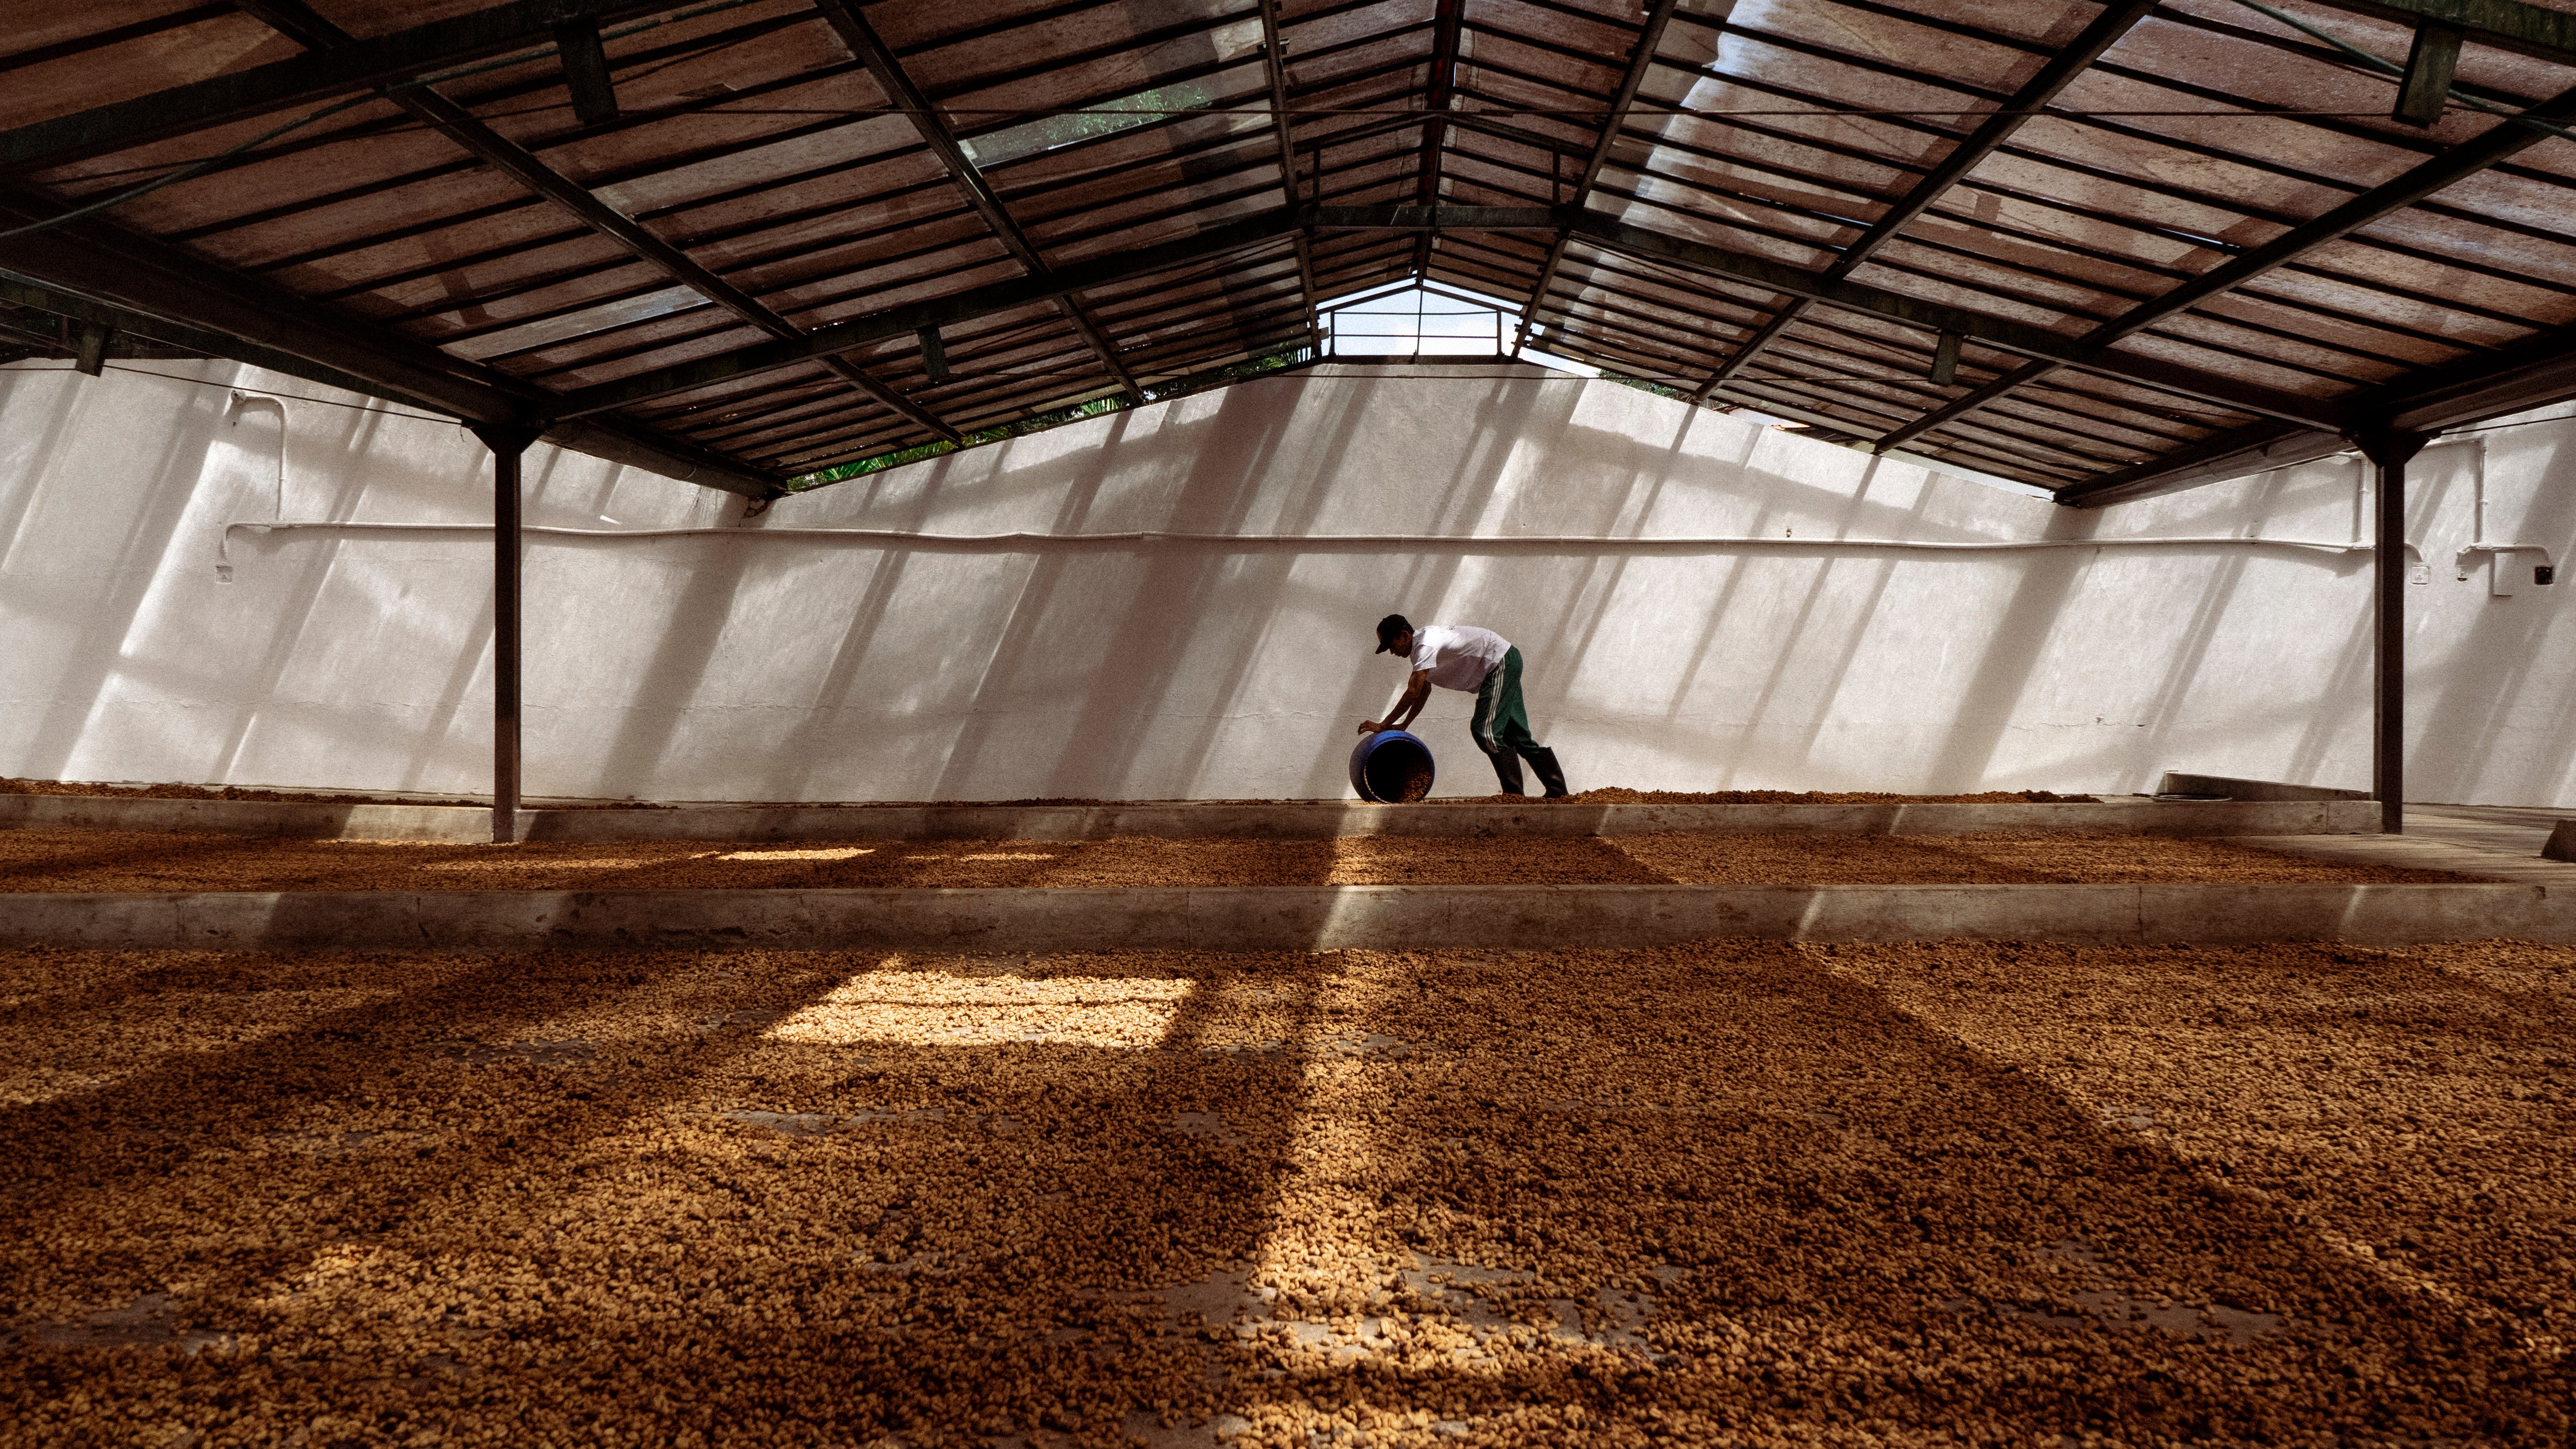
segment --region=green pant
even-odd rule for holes
[[[1479,747],[1490,756],[1502,756],[1539,747],[1532,735],[1521,692],[1522,656],[1517,647],[1511,647],[1500,664],[1490,671],[1479,689],[1471,722],[1471,733]]]

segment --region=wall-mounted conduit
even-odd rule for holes
[[[2432,439],[2421,451],[2428,453],[2437,448],[2462,447],[2469,449],[2473,488],[2471,542],[2458,548],[2453,556],[2457,580],[2467,581],[2473,557],[2485,556],[2489,561],[2492,595],[2510,598],[2517,592],[2517,581],[2512,572],[2518,554],[2536,554],[2541,567],[2552,566],[2551,549],[2542,545],[2486,541],[2488,447],[2484,435],[2462,433]],[[2354,541],[2361,542],[2372,471],[2367,461],[2356,451],[2332,455],[2337,460],[2350,459],[2357,465],[2353,517]],[[2418,545],[2410,542],[2406,547],[2411,561],[2410,583],[2422,585],[2431,583],[2430,567]],[[2532,422],[2566,421],[2562,419],[2537,419]]]
[[[951,534],[845,528],[747,528],[593,529],[527,525],[524,535],[590,539],[645,539],[709,537],[851,543],[939,549],[1012,551],[1091,547],[1109,548],[1164,544],[1311,551],[1377,551],[1393,549],[1496,549],[1683,552],[1749,548],[1792,551],[1876,550],[1964,553],[2075,549],[2232,546],[2362,555],[2373,551],[2368,542],[2223,536],[1951,541],[1862,538],[1731,535],[1628,537],[1585,535],[1313,534],[1215,534],[1155,531],[1067,534],[1023,532]],[[316,521],[240,521],[225,526],[225,549],[234,531],[284,532],[489,534],[490,524]]]
[[[233,389],[223,415],[228,426],[237,428],[245,414],[256,407],[274,411],[277,425],[277,447],[272,518],[282,521],[288,493],[288,416],[283,400],[276,396]],[[232,579],[228,559],[218,564],[216,572],[219,582],[230,583]],[[231,528],[240,525],[228,524],[226,529],[227,540]],[[219,557],[224,557],[225,550],[219,545]]]

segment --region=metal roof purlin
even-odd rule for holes
[[[2511,0],[2316,0],[2329,7],[2409,24],[2428,21],[2456,26],[2480,42],[2558,63],[2576,65],[2576,14]]]
[[[2341,405],[2131,352],[2078,357],[2078,341],[2046,329],[1928,301],[1679,238],[1590,214],[1579,223],[1580,234],[1604,247],[1653,260],[1676,263],[1708,275],[1876,317],[1930,333],[1956,331],[1972,341],[2174,393],[2195,397],[2247,412],[2335,428],[2345,425]]]
[[[414,76],[530,46],[553,47],[553,26],[582,18],[607,21],[652,13],[665,5],[624,0],[523,0],[199,81],[0,132],[0,171],[31,170],[110,152],[198,128],[246,119],[297,105],[403,82]]]
[[[1573,189],[1572,208],[1581,212],[1634,104],[1676,5],[1676,0],[1654,0],[1644,19],[1644,27],[1631,52],[1625,75],[1607,114],[1599,137]],[[1511,351],[1516,354],[1526,343],[1539,308],[1549,292],[1562,261],[1572,230],[1562,228],[1551,244],[1519,318]]]
[[[875,31],[847,0],[812,0],[815,7],[939,159],[951,179],[1000,242],[1031,276],[1044,277],[1050,270],[951,131]],[[1146,394],[1114,348],[1070,294],[1057,293],[1052,303],[1132,400],[1143,403]]]
[[[2562,326],[2500,349],[2424,370],[2350,401],[2355,417],[2376,417],[2387,429],[2428,432],[2465,425],[2563,399],[2576,391],[2576,326]],[[2314,431],[2276,424],[2259,424],[2214,436],[2191,448],[2063,489],[2059,501],[2080,506],[2096,506],[2154,495],[2190,485],[2285,466],[2345,449],[2347,431]]]
[[[641,259],[776,337],[801,336],[801,331],[754,298],[730,284],[639,223],[540,161],[533,153],[490,128],[466,108],[425,85],[387,91],[387,99]],[[323,51],[353,43],[350,36],[300,0],[237,0],[241,7],[298,43]],[[832,357],[823,364],[874,401],[955,442],[963,440],[958,431],[842,359]]]
[[[2476,137],[2411,167],[2396,177],[2104,323],[2075,340],[2076,362],[2107,354],[2114,343],[2160,319],[2182,312],[2334,240],[2408,207],[2438,191],[2550,137],[2551,131],[2506,117]],[[1996,398],[2067,363],[2034,360],[1881,438],[1881,448],[1894,448],[1984,406]],[[2576,118],[2576,88],[2519,114],[2552,123]]]
[[[1567,216],[1558,208],[1393,207],[1311,208],[1302,219],[1278,212],[1138,252],[1091,259],[1048,277],[1017,280],[816,330],[800,338],[711,356],[569,394],[555,415],[577,416],[708,386],[937,325],[1026,305],[1063,291],[1099,286],[1290,235],[1299,219],[1327,229],[1382,231],[1546,229],[1563,224],[1593,243],[1653,260],[1679,264],[1712,277],[1808,299],[1930,332],[1954,331],[1974,341],[2252,413],[2332,428],[2345,425],[2340,405],[2137,354],[2078,358],[2075,340],[2039,327],[1968,311],[1673,237],[1597,215]]]
[[[214,357],[223,357],[451,417],[455,409],[404,394],[380,381],[365,379],[281,350],[163,318],[97,302],[75,293],[32,284],[0,271],[0,301],[26,307],[76,321],[89,322]]]
[[[543,413],[539,390],[515,378],[444,354],[412,339],[385,333],[253,279],[230,276],[156,241],[93,220],[0,242],[0,264],[42,278],[46,285],[205,334],[246,342],[248,347],[201,349],[333,385],[354,377],[375,395],[410,402],[470,421],[508,422]],[[551,429],[546,441],[584,453],[755,497],[772,497],[783,491],[775,475],[620,418]],[[23,201],[0,192],[0,226],[35,215]],[[128,324],[130,330],[175,341],[170,329],[148,323]]]
[[[823,327],[795,338],[712,355],[566,393],[552,410],[556,417],[574,417],[634,405],[837,353],[913,332],[921,327],[944,325],[1049,300],[1058,294],[1105,286],[1290,236],[1293,216],[1280,210],[1211,229],[1190,237],[1122,253],[1084,259],[1041,276],[1021,277]]]
[[[1839,280],[1860,267],[1878,249],[1935,204],[1970,171],[2004,145],[2024,125],[2157,6],[2158,0],[2119,0],[2105,8],[2066,48],[2046,63],[2021,88],[1870,225],[1823,273],[1828,279]],[[1691,399],[1695,404],[1746,366],[1814,304],[1811,299],[1792,298],[1714,371]]]

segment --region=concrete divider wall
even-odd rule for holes
[[[2354,790],[2168,771],[2158,783],[2157,794],[2213,795],[2236,801],[2330,800],[2334,799],[2357,800],[2370,798],[2368,790]]]
[[[2327,940],[2386,945],[2504,936],[2542,942],[2576,942],[2576,894],[2533,885],[2108,885],[1520,886],[730,891],[0,895],[0,946],[126,949],[890,949],[997,952],[1118,947],[1247,950],[1622,947],[1730,936],[1824,942],[2001,939],[2127,944]]]
[[[1071,806],[686,807],[663,810],[539,810],[519,816],[522,839],[545,841],[680,840],[720,841],[965,839],[1093,840],[1121,837],[1319,839],[1353,835],[1585,837],[1676,831],[1740,834],[1955,834],[1979,831],[2074,831],[2175,836],[2369,833],[2378,830],[2377,806],[2367,801],[2162,802],[2133,798],[2095,803],[1754,804],[1420,804],[1397,806],[1322,801],[1245,805],[1207,802]],[[203,831],[257,836],[473,843],[489,840],[489,809],[455,805],[368,805],[76,796],[0,795],[0,828],[87,827],[137,831]]]
[[[143,832],[215,833],[284,838],[452,842],[489,840],[490,807],[175,799],[137,797],[0,794],[0,828],[91,828]]]

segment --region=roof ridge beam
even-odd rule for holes
[[[1630,53],[1627,69],[1607,111],[1602,130],[1574,188],[1573,209],[1581,214],[1632,109],[1676,6],[1676,0],[1652,0],[1643,28]],[[1539,306],[1552,286],[1573,232],[1570,227],[1558,230],[1519,318],[1510,354],[1515,356],[1528,341]]]
[[[2027,82],[1892,205],[1825,269],[1826,277],[1839,280],[1862,266],[1874,252],[1934,205],[1972,169],[2000,149],[2020,129],[2156,7],[2159,0],[2117,0],[2102,11],[2077,37],[2044,64]],[[1691,402],[1702,403],[1713,388],[1742,370],[1814,304],[1810,299],[1792,298],[1731,354],[1692,396]]]
[[[2063,365],[2091,366],[2120,340],[2160,320],[2214,298],[2330,242],[2395,213],[2557,133],[2555,123],[2576,117],[2576,87],[2527,110],[2502,119],[2479,135],[2415,165],[2394,178],[2103,323],[2074,341],[2075,356],[2064,362],[2034,360],[1888,434],[1881,446],[1893,448],[1982,407],[1996,398]]]
[[[1424,101],[1428,119],[1424,122],[1415,177],[1415,204],[1425,207],[1438,206],[1446,132],[1446,116],[1452,107],[1461,52],[1461,38],[1466,0],[1434,0],[1433,46],[1426,78]],[[1433,233],[1427,229],[1417,241],[1411,270],[1418,280],[1426,275]]]
[[[1560,230],[1575,225],[1580,213],[1569,207],[1496,207],[1402,204],[1369,206],[1308,206],[1298,212],[1299,227],[1314,231]]]
[[[864,65],[891,102],[902,112],[995,237],[1031,277],[1045,277],[1050,269],[945,122],[865,18],[846,0],[811,0],[815,8],[854,57]],[[1068,294],[1054,295],[1054,306],[1118,384],[1137,404],[1146,401],[1145,391],[1108,341]]]
[[[1293,210],[1299,203],[1292,122],[1290,118],[1280,0],[1258,0],[1263,30],[1264,62],[1279,157],[1282,205]],[[1307,320],[1310,347],[1320,346],[1322,336],[1310,244],[1302,230],[1295,240],[1297,263]],[[1320,153],[1317,164],[1320,191]]]

